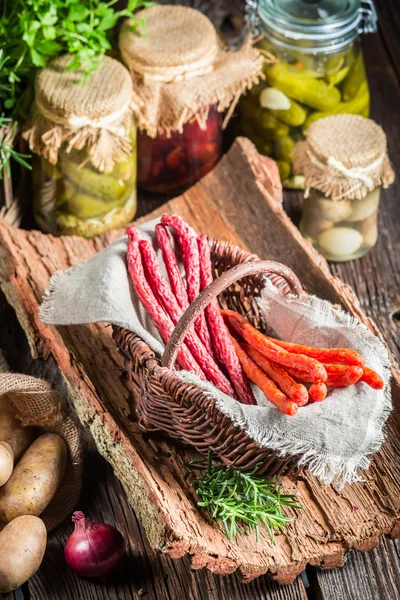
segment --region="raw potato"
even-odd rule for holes
[[[42,520],[33,516],[21,516],[16,519],[5,527],[0,533],[0,593],[7,593],[12,591],[24,584],[39,568],[43,558],[46,547],[47,534],[45,526]]]
[[[20,421],[15,417],[15,413],[12,402],[6,398],[3,397],[0,401],[0,441],[4,441],[10,445],[14,455],[14,460],[16,464],[23,454],[36,437],[35,429],[31,427],[22,427]]]
[[[14,456],[10,445],[5,442],[0,442],[0,487],[4,485],[9,479],[12,473],[14,464]]]
[[[46,434],[41,436],[32,444],[14,470],[12,475],[8,481],[0,490],[0,520],[7,523],[20,516],[28,514],[38,516],[44,511],[54,496],[65,474],[67,461],[67,447],[65,441],[58,434]]]

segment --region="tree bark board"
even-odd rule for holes
[[[193,568],[206,567],[215,573],[228,574],[238,570],[245,580],[250,580],[270,570],[281,583],[289,582],[308,564],[329,568],[342,565],[346,548],[371,549],[381,533],[390,533],[396,526],[400,505],[400,469],[396,460],[400,447],[398,432],[399,413],[394,413],[389,421],[387,441],[366,475],[364,483],[347,486],[342,490],[321,486],[309,473],[293,482],[283,477],[282,484],[286,492],[295,492],[304,509],[293,515],[293,520],[272,546],[264,532],[258,542],[251,536],[243,536],[230,542],[196,507],[188,471],[184,465],[186,452],[166,440],[143,436],[135,423],[129,420],[127,384],[118,372],[122,365],[108,329],[103,324],[56,328],[45,326],[38,320],[38,306],[51,273],[88,258],[113,240],[121,232],[113,232],[91,241],[74,238],[55,238],[32,231],[12,230],[5,224],[0,224],[1,265],[0,270],[1,287],[23,326],[34,354],[42,359],[54,359],[64,376],[79,418],[91,431],[101,454],[111,463],[143,525],[152,546],[163,550],[175,558],[191,554]],[[156,212],[172,211],[182,215],[199,231],[238,243],[265,258],[281,260],[296,271],[307,290],[344,306],[375,330],[374,324],[366,318],[351,290],[329,274],[325,263],[300,235],[280,206],[271,199],[265,172],[266,159],[259,156],[248,140],[238,140],[213,172],[182,196],[170,202]],[[397,403],[400,397],[397,378],[393,390]]]

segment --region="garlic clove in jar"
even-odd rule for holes
[[[375,226],[370,228],[368,232],[364,234],[363,239],[364,241],[364,245],[371,248],[376,244],[378,236],[378,229],[376,224]]]
[[[380,194],[380,189],[381,188],[377,187],[364,198],[361,200],[354,200],[352,203],[352,209],[351,213],[346,220],[352,222],[360,221],[367,218],[375,212],[378,207]]]
[[[288,97],[281,91],[273,87],[269,87],[264,89],[260,94],[259,99],[260,106],[263,108],[273,110],[286,110],[290,109],[290,101]]]
[[[318,242],[321,248],[328,256],[340,258],[354,254],[361,246],[363,242],[363,237],[359,231],[348,227],[337,227],[323,231],[318,238]]]
[[[329,199],[319,197],[314,200],[315,202],[315,207],[321,217],[327,220],[329,220],[335,223],[347,220],[352,212],[352,205],[351,201],[347,200],[339,201],[333,201]]]
[[[310,214],[305,219],[303,216],[300,226],[301,233],[306,237],[311,238],[312,242],[313,241],[318,238],[319,234],[324,231],[333,227],[334,223],[325,219],[318,218],[318,217]]]

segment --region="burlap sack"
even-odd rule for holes
[[[122,58],[130,71],[133,83],[133,99],[138,126],[153,138],[159,134],[182,130],[183,125],[195,117],[204,130],[210,106],[215,106],[220,113],[227,110],[226,123],[240,96],[263,76],[262,69],[265,60],[259,51],[252,47],[250,40],[234,53],[225,49],[211,21],[198,10],[182,6],[165,5],[152,7],[139,12],[137,16],[141,24],[134,31],[129,20],[122,26],[119,39],[119,46]]]
[[[48,531],[53,529],[72,513],[79,499],[81,488],[83,461],[83,447],[81,433],[77,425],[67,413],[60,397],[45,381],[23,374],[15,374],[10,372],[3,356],[0,351],[0,404],[3,398],[9,399],[13,404],[16,410],[16,416],[24,426],[34,426],[45,432],[56,433],[65,439],[69,452],[69,459],[66,473],[63,481],[52,501],[40,517],[44,522]],[[0,522],[0,530],[4,527]]]
[[[305,197],[307,197],[311,188],[318,190],[334,201],[347,200],[360,200],[378,186],[388,187],[394,180],[394,173],[387,155],[387,143],[386,136],[382,128],[373,121],[357,115],[344,114],[327,117],[319,120],[312,124],[308,130],[306,140],[298,143],[294,151],[294,172],[305,176]]]
[[[132,152],[131,130],[134,120],[132,101],[132,82],[128,71],[121,63],[107,56],[103,57],[97,69],[82,83],[83,73],[78,70],[67,70],[71,57],[66,55],[54,60],[37,75],[35,85],[35,100],[32,117],[23,135],[33,152],[43,156],[52,164],[56,164],[58,160],[58,153],[63,145],[68,153],[73,149],[87,149],[92,164],[99,170],[108,172],[113,169],[114,164],[128,159]]]

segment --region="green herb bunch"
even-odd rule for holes
[[[97,68],[100,58],[113,47],[112,33],[120,17],[131,18],[135,28],[140,23],[133,13],[138,9],[154,5],[146,0],[128,0],[126,8],[122,10],[116,10],[114,6],[118,0],[101,1],[97,0],[2,0],[0,11],[0,117],[18,121],[27,117],[33,94],[33,82],[37,69],[46,66],[51,59],[66,53],[73,55],[68,69],[82,69],[82,81]],[[0,153],[7,154],[3,143],[0,139]]]
[[[17,130],[17,123],[12,121],[12,119],[0,116],[0,181],[2,177],[3,169],[5,169],[10,176],[10,158],[27,168],[31,168],[29,164],[26,160],[30,156],[19,153],[14,149],[13,145]]]
[[[280,487],[274,480],[266,480],[255,475],[259,467],[248,473],[235,470],[230,467],[213,464],[211,453],[209,453],[207,464],[201,463],[191,463],[192,468],[206,470],[194,484],[195,490],[199,498],[198,506],[207,509],[212,521],[216,521],[223,526],[229,539],[244,532],[239,524],[246,524],[250,532],[255,531],[257,541],[259,537],[259,525],[264,524],[273,543],[275,533],[280,532],[290,520],[282,511],[282,507],[285,506],[297,509],[301,508],[296,502],[295,496],[282,494]]]

